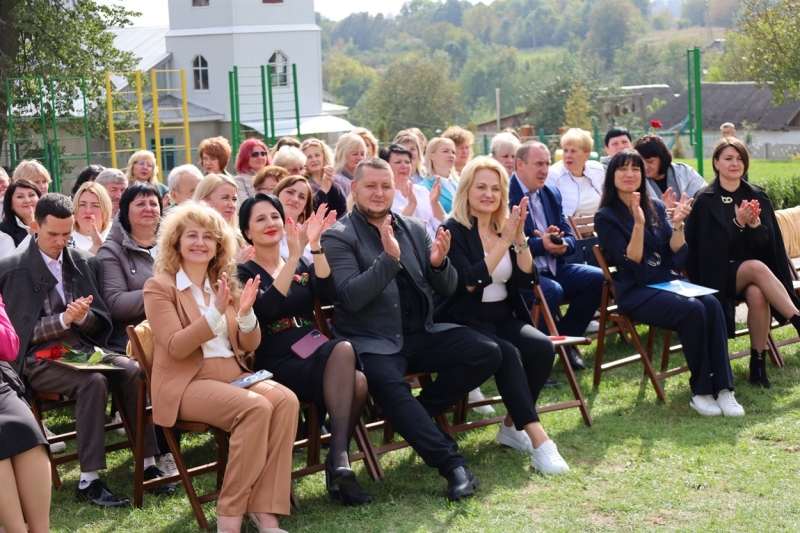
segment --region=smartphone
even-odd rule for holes
[[[314,329],[298,341],[291,346],[291,351],[298,357],[302,359],[306,359],[315,353],[317,349],[328,341],[329,339],[317,329]]]
[[[549,233],[551,234],[548,234],[551,241],[553,243],[557,245],[562,245],[563,243],[563,239],[559,237],[555,234],[553,233]]]
[[[248,388],[255,383],[269,379],[270,379],[274,376],[271,372],[262,369],[255,373],[250,375],[243,378],[238,379],[230,383],[232,385],[241,388]]]

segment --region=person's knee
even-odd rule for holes
[[[100,393],[104,395],[107,394],[108,388],[108,382],[105,376],[99,372],[86,372],[84,378],[83,384],[79,387],[78,392],[79,397],[83,393]]]
[[[356,370],[355,375],[355,392],[357,396],[362,397],[367,395],[368,385],[366,377],[362,372]]]
[[[744,294],[745,300],[749,309],[758,310],[766,310],[768,303],[761,289],[754,285],[750,285],[745,289]]]
[[[481,335],[477,335],[474,343],[476,348],[472,353],[473,356],[469,362],[477,369],[493,374],[500,366],[505,356],[510,356],[510,354],[504,354],[500,346],[490,339]],[[515,348],[513,356],[518,357],[518,353]]]

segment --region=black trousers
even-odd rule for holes
[[[497,343],[502,353],[502,361],[494,376],[500,394],[517,430],[522,430],[528,423],[540,421],[535,406],[539,395],[550,374],[555,359],[555,348],[552,342],[547,336],[530,325],[514,317],[495,323],[495,334],[482,329],[478,331]]]
[[[733,379],[728,350],[727,333],[724,312],[719,302],[714,295],[707,295],[696,298],[687,298],[670,292],[647,289],[657,292],[638,307],[627,313],[633,320],[678,332],[690,373],[690,387],[693,394],[702,395],[715,394],[724,389],[733,390]]]
[[[431,417],[442,413],[457,403],[459,399],[488,379],[498,369],[502,359],[500,348],[488,338],[467,328],[460,327],[436,333],[421,332],[405,336],[402,350],[394,354],[360,353],[370,392],[382,408],[388,420],[399,434],[406,439],[428,466],[437,468],[441,475],[446,475],[455,468],[467,465],[464,457],[453,449],[452,445],[432,421]],[[407,374],[417,372],[436,372],[437,377],[431,385],[424,388],[416,399],[412,394],[410,384],[403,378]]]

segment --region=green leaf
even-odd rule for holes
[[[100,350],[96,350],[88,359],[87,363],[90,364],[96,364],[101,362],[104,356],[103,352]]]

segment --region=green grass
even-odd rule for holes
[[[687,373],[664,381],[667,403],[659,403],[639,363],[606,373],[598,390],[592,390],[590,371],[578,374],[596,426],[586,428],[577,409],[543,414],[541,420],[572,469],[568,475],[548,478],[531,471],[527,455],[496,444],[494,426],[459,434],[458,443],[482,485],[474,499],[454,505],[444,501],[445,481],[426,465],[408,448],[380,456],[387,477],[381,483],[370,482],[360,462],[355,466],[364,488],[376,496],[376,504],[363,508],[344,508],[327,500],[322,473],[294,482],[302,506],[280,522],[289,532],[433,532],[720,531],[741,532],[795,530],[800,508],[800,412],[800,358],[797,344],[781,349],[788,366],[783,370],[768,367],[773,386],[770,390],[754,389],[747,381],[747,358],[733,361],[737,397],[748,413],[742,419],[702,418],[688,407],[689,393]],[[103,510],[72,500],[79,468],[74,464],[59,468],[66,486],[52,497],[52,530],[58,532],[195,532],[196,523],[182,489],[172,498],[146,497],[144,509]],[[122,451],[109,455],[109,470],[102,475],[114,491],[133,497],[131,453]],[[211,459],[214,451],[207,438],[184,438],[184,448],[191,462]],[[540,405],[571,398],[568,386],[545,390]],[[607,347],[607,361],[633,352],[614,339]],[[747,347],[746,339],[730,342],[735,351]],[[583,351],[590,366],[594,356],[594,345]],[[52,418],[53,429],[65,429],[64,419]],[[198,481],[206,490],[213,482],[212,476],[205,476]],[[214,505],[203,506],[213,526]],[[790,327],[777,331],[778,338],[794,334]],[[482,387],[485,393],[497,392],[492,381]],[[558,364],[552,376],[565,382]],[[676,355],[673,364],[682,364],[682,356]]]
[[[791,177],[792,176],[800,176],[800,162],[790,161],[778,161],[754,159],[750,161],[749,175],[751,180],[757,181]],[[705,177],[706,181],[711,181],[714,176],[712,162],[710,158],[704,160],[703,164]],[[696,169],[698,164],[696,159],[675,159],[675,161],[684,163],[689,165]]]

